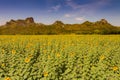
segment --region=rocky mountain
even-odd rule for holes
[[[21,19],[17,20],[11,20],[5,24],[7,25],[5,26],[14,26],[12,25],[16,26],[14,25],[19,26],[25,26],[29,24],[34,24],[35,23],[33,18],[31,17],[29,17],[24,20]]]
[[[56,21],[52,24],[55,25],[63,25],[65,24],[61,21]]]
[[[84,23],[80,24],[65,24],[61,21],[56,21],[52,24],[51,25],[47,25],[40,23],[35,23],[33,18],[31,17],[29,17],[23,20],[24,19],[12,20],[11,20],[5,24],[6,25],[0,27],[0,34],[3,35],[1,34],[15,35],[19,34],[24,35],[34,35],[47,34],[51,35],[52,34],[120,34],[120,27],[116,27],[110,24],[107,20],[103,19],[102,19],[99,21],[93,22],[85,21]]]
[[[103,23],[104,24],[109,24],[107,20],[103,19],[102,18],[99,22]]]

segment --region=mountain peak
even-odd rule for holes
[[[27,17],[25,21],[27,22],[25,23],[34,23],[34,21],[33,17],[29,17],[28,18]]]
[[[11,19],[10,21],[5,24],[8,25],[17,25],[24,26],[28,24],[35,23],[33,17],[29,17],[24,20],[22,19],[15,20]]]
[[[108,23],[109,22],[105,19],[101,19],[100,22],[104,23]]]
[[[56,21],[52,24],[58,25],[62,25],[65,24],[61,21]]]
[[[100,20],[96,22],[91,22],[87,21],[81,24],[65,24],[61,21],[58,20],[54,22],[54,23],[50,25],[46,25],[34,23],[34,19],[31,17],[29,17],[25,19],[12,20],[12,19],[3,26],[0,29],[0,34],[30,34],[28,35],[35,34],[73,34],[71,33],[78,34],[119,34],[120,32],[120,28],[118,28],[110,24],[107,20],[103,19]]]

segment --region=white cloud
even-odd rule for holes
[[[63,15],[68,18],[71,17],[71,16],[72,15],[68,14]]]
[[[108,4],[109,4],[110,0],[95,0],[92,2],[84,4],[79,4],[77,3],[73,0],[67,0],[66,2],[68,6],[70,6],[72,9],[76,9],[82,11],[88,11],[92,10],[93,11],[98,9]]]
[[[57,6],[53,6],[52,8],[54,11],[58,11],[61,7],[61,5],[55,5]]]
[[[84,17],[78,17],[74,19],[78,21],[83,21],[84,19]]]
[[[61,5],[60,4],[52,7],[50,8],[52,9],[48,10],[48,12],[57,11],[61,8]]]

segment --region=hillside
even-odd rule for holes
[[[47,35],[56,34],[120,34],[120,27],[116,27],[110,24],[107,20],[103,19],[99,20],[101,21],[91,22],[87,21],[81,24],[64,24],[63,22],[59,21],[57,21],[50,25],[46,25],[41,23],[35,23],[33,18],[32,17],[28,17],[30,18],[26,18],[25,20],[20,19],[18,20],[11,20],[4,25],[0,27],[0,35],[34,35],[49,34]]]

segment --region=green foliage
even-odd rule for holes
[[[7,80],[120,80],[120,58],[119,60],[120,54],[119,55],[120,49],[120,37],[118,34],[117,36],[113,35],[106,36],[98,35],[90,35],[92,36],[87,35],[75,36],[71,35],[61,36],[63,35],[55,36],[27,36],[20,36],[14,35],[16,36],[1,36],[0,41],[0,79]]]
[[[0,27],[0,34],[3,35],[19,35],[17,34],[22,35],[43,35],[41,34],[45,35],[44,34],[50,35],[69,34],[120,34],[120,28],[118,27],[113,26],[107,22],[107,21],[103,19],[101,21],[93,22],[95,23],[87,21],[81,24],[64,24],[64,23],[60,21],[56,21],[56,22],[50,25],[47,25],[34,23],[34,19],[33,21],[31,17],[29,21],[29,19],[23,20],[18,20],[16,21],[12,20],[5,25]],[[33,23],[30,23],[31,22]]]

